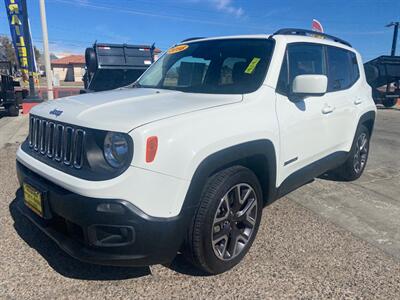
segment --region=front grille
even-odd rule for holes
[[[78,169],[82,168],[84,157],[84,152],[86,133],[83,129],[74,127],[61,123],[45,119],[35,116],[30,116],[29,131],[29,147],[34,151],[49,159]]]

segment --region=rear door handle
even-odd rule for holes
[[[362,103],[362,99],[360,98],[356,98],[358,99],[354,100],[354,104],[357,105],[361,104]]]
[[[322,113],[324,114],[328,114],[333,112],[335,108],[334,107],[329,105],[325,105],[322,109]]]

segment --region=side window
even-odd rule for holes
[[[298,43],[300,44],[289,44],[286,51],[286,56],[282,64],[281,70],[277,86],[277,92],[284,94],[288,94],[290,88],[295,77],[299,75],[308,74],[318,74],[325,75],[326,71],[324,53],[324,49],[322,45],[314,44]]]
[[[328,71],[328,92],[337,91],[349,88],[358,79],[359,75],[359,71],[355,54],[349,51],[340,48],[332,47],[327,47]]]
[[[289,74],[289,82],[290,86],[296,76],[306,74],[326,74],[325,70],[324,61],[324,50],[322,45],[312,44],[292,44],[294,45],[289,45],[288,50]]]

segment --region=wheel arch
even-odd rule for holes
[[[369,131],[370,137],[372,134],[373,130],[376,116],[376,112],[374,111],[369,111],[361,115],[360,119],[358,123],[357,130],[362,125],[364,125]]]
[[[235,165],[240,165],[248,168],[254,172],[260,182],[262,188],[264,203],[266,204],[274,200],[276,193],[276,154],[274,145],[271,140],[264,139],[251,141],[226,148],[218,151],[205,158],[198,166],[191,180],[190,185],[183,204],[183,209],[192,208],[198,205],[202,191],[209,177],[222,170]]]

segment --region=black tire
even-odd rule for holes
[[[397,101],[397,98],[393,98],[389,99],[385,99],[383,102],[382,100],[382,104],[385,106],[383,107],[390,108],[396,105]]]
[[[85,60],[88,71],[92,73],[96,71],[97,69],[97,58],[95,50],[92,48],[87,48],[85,52]]]
[[[347,159],[340,167],[333,171],[340,179],[347,181],[352,181],[358,179],[362,174],[365,169],[367,162],[369,153],[369,149],[370,135],[369,130],[365,126],[361,125],[358,129],[355,136],[351,150]],[[360,140],[363,136],[366,138],[365,145],[366,148],[360,150]],[[357,159],[360,159],[359,163],[356,162]]]
[[[232,268],[238,264],[246,254],[250,248],[254,240],[258,230],[261,218],[263,201],[262,194],[259,182],[254,173],[248,169],[241,166],[234,166],[217,173],[209,179],[203,190],[198,210],[195,215],[192,225],[189,230],[187,245],[185,256],[190,257],[190,261],[201,270],[209,274],[218,274],[226,271]],[[228,206],[227,210],[222,208],[223,204],[231,201],[224,202],[223,199],[228,199],[230,195],[234,198],[230,193],[236,193],[243,202],[232,200],[232,207]],[[220,239],[213,236],[222,234],[226,239],[222,239],[218,245],[211,242]],[[226,220],[218,223],[219,225],[213,223],[218,219],[222,219]],[[239,212],[235,208],[235,203],[239,203]],[[229,217],[218,217],[221,212]],[[220,250],[225,244],[225,251]],[[250,230],[247,226],[254,226]],[[231,251],[235,255],[230,255]],[[214,231],[219,228],[218,232]],[[235,243],[231,242],[235,239]],[[221,257],[217,257],[218,253]]]
[[[19,106],[15,104],[11,105],[10,105],[6,107],[8,115],[11,116],[18,116],[19,114]]]

